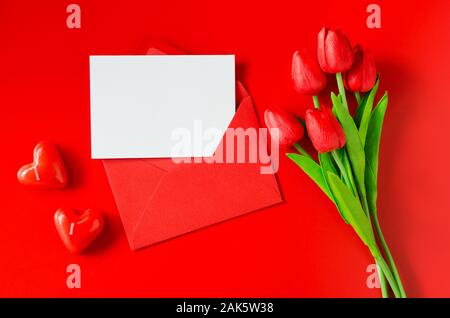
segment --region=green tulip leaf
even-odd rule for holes
[[[363,145],[362,145],[359,133],[354,121],[348,111],[343,105],[340,99],[332,92],[331,97],[336,114],[338,119],[341,124],[346,136],[346,147],[354,175],[357,188],[361,196],[365,199],[366,194],[364,177],[365,179],[365,154]]]
[[[333,196],[331,194],[330,190],[322,173],[322,169],[319,164],[309,157],[298,154],[290,153],[285,155],[295,163],[313,180],[330,199],[334,202]]]
[[[362,208],[359,199],[353,195],[346,185],[342,182],[338,176],[332,173],[328,172],[328,181],[332,194],[336,201],[341,213],[352,227],[361,239],[371,250],[377,247],[373,231],[369,217],[365,213]]]
[[[366,102],[359,107],[358,108],[362,107],[363,109],[359,112],[363,114],[361,114],[361,119],[359,125],[359,132],[363,148],[365,144],[368,128],[371,117],[375,97],[378,89],[379,83],[379,78],[378,76],[376,83],[368,95]]]
[[[383,123],[388,103],[388,96],[387,91],[378,103],[373,112],[370,121],[368,130],[367,141],[365,146],[366,162],[367,167],[365,177],[368,203],[371,213],[376,213],[377,189],[378,166],[379,154],[379,148]]]

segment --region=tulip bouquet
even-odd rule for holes
[[[295,90],[301,94],[311,95],[314,108],[306,112],[304,122],[283,110],[278,108],[266,110],[264,117],[268,129],[276,128],[277,133],[272,135],[273,141],[278,143],[280,147],[288,149],[294,146],[298,153],[288,153],[287,156],[305,172],[320,188],[335,205],[344,221],[351,226],[362,241],[369,249],[376,262],[383,297],[389,297],[390,290],[398,298],[407,297],[393,258],[382,233],[377,216],[377,179],[379,146],[383,121],[388,102],[387,93],[374,105],[379,83],[373,56],[359,45],[352,48],[346,34],[340,29],[332,29],[322,28],[318,35],[317,60],[305,50],[295,52],[292,61],[292,77]],[[331,93],[332,109],[321,105],[318,95],[326,86],[327,74],[335,74],[339,94]],[[304,134],[304,125],[311,142],[318,153],[317,160],[301,147],[299,143]],[[353,115],[350,113],[347,101],[346,90],[353,92],[358,105]]]

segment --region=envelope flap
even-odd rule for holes
[[[140,51],[147,55],[181,55],[186,54],[169,44],[161,40],[157,39],[153,39],[147,38],[144,42],[143,48]]]

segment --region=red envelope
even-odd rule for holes
[[[267,163],[263,164],[259,159],[256,163],[175,163],[171,158],[157,159],[120,159],[102,160],[125,230],[131,249],[134,250],[233,218],[282,202],[276,178],[273,174],[261,174],[261,167],[268,167]],[[237,110],[229,128],[260,128],[251,98],[238,81],[236,89]],[[182,53],[165,44],[160,43],[147,50],[147,54],[173,54]],[[218,149],[226,150],[225,135]],[[245,143],[245,147],[249,147],[249,143]]]

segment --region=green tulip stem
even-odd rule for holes
[[[385,254],[392,269],[393,275],[397,283],[398,287],[400,293],[403,298],[406,298],[406,293],[405,291],[402,283],[396,266],[392,255],[386,242],[380,226],[376,212],[372,212],[372,218],[376,233],[381,244]]]
[[[320,109],[320,104],[319,99],[317,95],[313,95],[312,97],[314,105],[316,109]]]
[[[356,102],[357,100],[358,106],[361,102],[361,97],[360,92],[357,91],[353,94],[355,94]]]
[[[339,170],[340,170],[342,175],[344,179],[345,185],[346,183],[349,187],[351,184],[351,183],[348,175],[344,165],[339,157],[339,155],[336,150],[332,150],[334,151],[331,151],[332,156],[338,166]]]
[[[311,158],[310,154],[304,149],[303,149],[299,143],[295,143],[294,146],[299,153],[310,158]]]
[[[398,287],[396,280],[390,269],[388,265],[381,254],[377,247],[377,250],[374,254],[372,250],[372,253],[374,256],[376,263],[380,268],[387,280],[393,291],[396,298],[404,298]]]
[[[338,84],[339,93],[341,96],[343,105],[344,105],[347,110],[348,110],[348,104],[347,102],[345,89],[341,72],[337,73],[336,72],[337,86]]]
[[[382,291],[382,296],[385,297],[387,293],[387,283],[385,277],[385,271],[378,271],[379,278]],[[369,221],[372,227],[373,227],[372,220],[368,205],[366,196],[361,196],[362,206],[369,219]],[[402,287],[400,288],[398,284],[398,278],[396,274],[392,274],[392,275],[397,285],[396,287],[401,296],[403,297],[404,292],[402,292]],[[392,285],[391,280],[388,280],[389,284],[394,291],[394,287]],[[379,266],[379,260],[376,259],[378,267]],[[386,250],[384,245],[383,244],[383,248],[384,252]],[[378,229],[379,229],[381,233],[381,230],[378,223]],[[377,228],[377,224],[375,224],[376,229]],[[378,231],[377,229],[377,233],[378,235]],[[384,256],[380,256],[381,258]]]
[[[350,185],[353,192],[357,197],[358,191],[356,185],[354,175],[353,177],[353,173],[350,167],[346,167],[349,169],[346,169],[349,176]],[[347,150],[345,148],[344,154],[346,157],[346,161],[349,161]]]
[[[387,284],[391,285],[391,281],[386,281],[386,279],[384,271],[380,270],[378,270],[378,274],[381,287],[382,295],[383,299],[388,297],[388,289]],[[371,219],[366,198],[363,198],[363,208],[367,215],[373,232],[373,228],[372,219]],[[380,269],[380,267],[379,260],[375,258],[378,269]],[[394,281],[397,283],[397,276],[393,275]],[[394,290],[394,286],[391,286],[392,290]],[[383,258],[382,254],[380,257]],[[401,292],[399,291],[399,292],[401,296]],[[397,284],[397,288],[398,288],[398,284]]]
[[[378,277],[379,277],[381,289],[383,299],[384,298],[388,298],[389,296],[386,280],[384,275],[378,262],[376,262]]]

